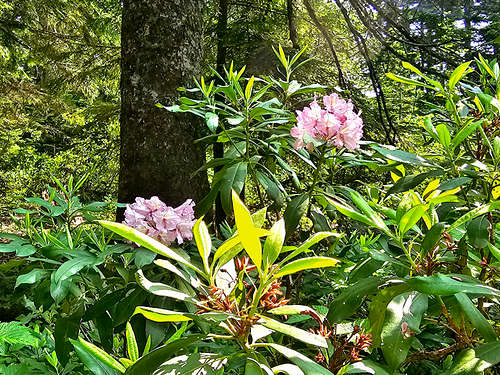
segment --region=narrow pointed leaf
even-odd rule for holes
[[[322,336],[315,334],[309,332],[295,327],[291,325],[285,324],[270,318],[258,315],[260,316],[259,323],[265,327],[273,330],[290,336],[296,339],[305,343],[319,347],[328,348],[327,340]]]
[[[134,362],[138,360],[139,356],[139,351],[136,339],[135,334],[130,323],[131,322],[127,322],[126,327],[126,334],[127,352],[130,360]]]
[[[296,260],[291,262],[280,268],[276,274],[272,277],[275,279],[304,270],[318,268],[334,267],[339,261],[339,260],[333,258],[325,257],[310,257]]]
[[[203,262],[204,268],[207,275],[210,274],[209,259],[210,254],[212,245],[211,238],[206,225],[203,221],[203,218],[198,219],[193,227],[193,233],[198,250],[201,258]]]

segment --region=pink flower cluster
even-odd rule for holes
[[[176,240],[181,245],[185,239],[190,240],[193,238],[192,229],[195,223],[194,211],[193,208],[195,204],[191,199],[186,200],[182,205],[176,208],[168,206],[157,197],[153,196],[148,200],[137,196],[135,203],[126,206],[125,219],[124,223],[144,233],[168,246]]]
[[[315,148],[312,140],[321,141],[332,143],[338,148],[346,147],[347,149],[352,150],[359,148],[359,141],[363,134],[363,122],[359,114],[354,112],[352,103],[339,98],[337,94],[335,93],[323,97],[324,110],[316,99],[301,111],[297,111],[297,125],[291,129],[291,135],[296,139],[294,149],[298,149],[305,147],[309,150]]]

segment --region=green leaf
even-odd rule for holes
[[[348,191],[352,200],[356,205],[371,221],[371,225],[381,230],[386,233],[389,233],[389,230],[382,219],[380,215],[373,210],[359,193],[354,190],[347,188]]]
[[[193,233],[196,244],[201,258],[203,262],[204,268],[207,275],[211,274],[210,273],[209,258],[211,251],[212,243],[211,238],[206,225],[203,221],[203,217],[198,219],[193,227]]]
[[[283,305],[285,306],[280,306],[267,311],[269,313],[277,315],[293,315],[304,314],[304,312],[312,312],[317,315],[321,317],[321,315],[313,309],[307,306],[299,305]]]
[[[16,280],[15,288],[22,284],[33,284],[37,282],[43,278],[48,274],[47,270],[35,268],[28,273],[18,276]]]
[[[423,215],[427,212],[428,206],[424,204],[420,204],[413,207],[404,214],[401,218],[398,224],[399,229],[402,235],[403,235],[409,230],[421,219]]]
[[[205,114],[205,119],[207,126],[213,134],[214,133],[215,133],[218,127],[219,119],[219,117],[214,113],[208,112],[206,113]]]
[[[150,352],[141,358],[125,371],[125,375],[146,375],[153,374],[161,365],[177,351],[184,348],[187,348],[194,343],[203,340],[204,336],[198,335],[194,335],[183,339],[180,339],[160,347]]]
[[[430,250],[434,248],[442,237],[442,234],[444,230],[445,224],[443,223],[435,223],[429,230],[425,235],[421,245],[421,257],[425,257]]]
[[[248,357],[246,361],[245,368],[245,375],[273,375],[273,372],[266,364],[259,362],[255,359]]]
[[[286,233],[284,218],[280,220],[274,224],[270,231],[269,235],[266,239],[263,249],[263,253],[264,263],[263,268],[267,270],[269,266],[271,266],[278,257],[280,253],[285,239]]]
[[[241,243],[252,261],[259,270],[261,269],[262,261],[262,249],[258,231],[253,222],[249,211],[240,199],[236,192],[234,190],[232,193],[233,204],[236,226],[238,230],[238,235]]]
[[[332,373],[322,366],[318,364],[312,360],[296,351],[288,348],[284,346],[272,343],[266,344],[256,344],[253,346],[265,346],[270,347],[277,351],[284,356],[290,360],[296,365],[307,375],[333,375]]]
[[[318,243],[322,240],[333,236],[338,238],[342,236],[338,233],[328,232],[318,232],[310,237],[301,245],[286,257],[280,262],[280,266],[304,252],[305,252],[311,247]]]
[[[480,126],[481,126],[482,121],[481,120],[479,121],[473,122],[461,128],[459,132],[456,134],[451,143],[451,149],[453,152],[458,145],[459,145],[471,134]]]
[[[161,283],[153,282],[149,281],[143,274],[142,270],[138,270],[136,274],[136,279],[139,285],[146,290],[152,294],[164,297],[172,298],[177,300],[195,303],[199,302],[195,298],[181,291],[170,286]]]
[[[437,89],[441,91],[443,91],[444,90],[442,85],[438,82],[434,80],[433,80],[426,76],[418,69],[411,64],[403,60],[402,64],[405,69],[408,69],[423,78],[427,81]]]
[[[427,179],[427,178],[437,176],[442,174],[443,172],[439,170],[436,170],[423,173],[401,177],[387,192],[387,196],[392,194],[397,193],[405,192],[417,186]]]
[[[500,362],[500,341],[491,342],[486,344],[479,345],[475,350],[476,356],[482,360],[487,362],[491,364],[491,365],[495,365]]]
[[[452,190],[460,186],[468,183],[472,181],[472,179],[468,177],[457,177],[459,178],[452,179],[448,181],[446,181],[442,183],[438,186],[437,190],[445,191]]]
[[[359,373],[364,374],[369,373],[367,374],[382,375],[391,375],[391,373],[384,369],[381,365],[370,360],[364,360],[356,362],[350,364],[347,369],[346,374],[357,374]]]
[[[470,221],[467,227],[467,233],[470,244],[480,249],[487,247],[489,243],[489,230],[490,224],[487,215],[483,215]]]
[[[256,177],[259,182],[264,188],[266,192],[269,197],[274,203],[273,207],[280,208],[283,206],[283,197],[279,187],[274,181],[265,174],[258,171],[256,173]]]
[[[253,75],[249,80],[246,86],[245,91],[245,97],[247,101],[250,99],[252,92],[252,90],[255,78]]]
[[[350,218],[365,224],[369,226],[373,225],[372,221],[366,216],[360,213],[350,206],[347,205],[339,202],[327,197],[325,197],[328,202],[333,206],[341,213],[346,216]]]
[[[136,243],[158,254],[177,261],[178,262],[187,266],[197,272],[203,275],[203,272],[193,265],[183,257],[163,244],[141,232],[124,224],[102,220],[97,221],[103,226],[108,229],[131,241]],[[177,273],[181,273],[178,269]]]
[[[483,337],[487,341],[496,341],[497,337],[495,331],[483,315],[475,306],[467,295],[463,293],[458,293],[454,296],[457,300],[463,311],[468,318],[472,324]]]
[[[239,162],[232,165],[227,168],[225,167],[215,175],[213,183],[215,183],[221,180],[220,193],[222,206],[227,216],[231,216],[233,212],[232,207],[232,190],[239,194],[243,188],[247,174],[247,168],[248,164],[245,162]]]
[[[496,201],[481,206],[474,209],[465,214],[454,222],[454,223],[447,228],[447,232],[451,232],[467,222],[477,217],[494,210],[500,208],[500,201]]]
[[[467,61],[456,68],[450,76],[448,84],[448,86],[450,90],[454,90],[454,89],[456,85],[470,70],[468,70],[469,64],[470,66],[471,61]]]
[[[432,295],[449,296],[462,292],[467,294],[488,295],[498,297],[500,297],[500,291],[479,282],[462,281],[458,275],[455,275],[451,277],[437,273],[431,276],[417,276],[410,278],[405,283],[415,290],[424,293]]]
[[[304,375],[304,372],[298,366],[291,364],[282,364],[272,368],[273,375],[274,374],[278,374],[283,373],[287,375]]]
[[[436,165],[429,161],[417,155],[409,153],[404,151],[398,150],[393,150],[374,145],[371,145],[372,148],[385,157],[390,160],[406,164],[416,165],[419,166],[436,167]]]
[[[482,375],[485,369],[491,366],[490,364],[476,357],[476,352],[472,349],[468,348],[463,350],[455,356],[452,366],[447,371],[442,374],[445,375]]]
[[[496,113],[500,111],[500,101],[496,98],[490,95],[483,93],[478,93],[477,96],[483,104],[484,105],[488,108],[492,106],[496,109]]]
[[[286,207],[284,215],[285,225],[287,236],[290,236],[296,229],[302,217],[306,212],[309,205],[309,197],[307,194],[303,194],[296,197],[289,202]]]
[[[451,142],[451,136],[447,126],[444,124],[440,124],[436,126],[436,130],[438,134],[440,143],[447,149]]]
[[[35,253],[36,249],[28,240],[16,235],[10,235],[2,233],[0,234],[0,238],[10,240],[10,242],[4,243],[0,243],[0,253],[11,252],[16,251],[16,256],[29,256]]]
[[[334,258],[324,257],[310,257],[296,260],[289,263],[279,268],[277,272],[272,278],[275,279],[304,270],[319,268],[333,267],[340,261]]]
[[[116,375],[125,372],[125,368],[123,365],[101,349],[91,343],[90,343],[80,338],[77,340],[70,339],[70,341],[73,345],[78,355],[87,368],[88,368],[96,375]]]
[[[500,261],[500,249],[499,249],[495,246],[490,243],[488,243],[488,248],[490,252],[496,259]]]
[[[16,321],[10,322],[0,322],[0,344],[3,344],[5,342],[12,344],[19,344],[32,346],[36,346],[38,343],[38,339],[34,336],[34,332],[29,328]]]
[[[259,324],[264,326],[275,331],[288,335],[296,339],[305,343],[319,347],[328,348],[327,340],[322,336],[308,332],[290,325],[282,323],[270,318],[264,316],[258,315],[260,317]]]
[[[133,315],[140,314],[150,320],[157,322],[178,322],[189,321],[193,319],[188,316],[189,314],[158,308],[142,306],[139,306],[135,308]]]
[[[89,255],[81,256],[77,255],[76,257],[67,261],[60,266],[57,270],[54,275],[54,283],[60,283],[65,280],[76,274],[84,268],[88,266],[92,266],[96,263],[97,259],[94,255],[88,254]]]
[[[135,334],[130,323],[131,322],[127,322],[126,327],[126,338],[127,352],[130,360],[133,362],[137,361],[139,358],[139,351],[137,342],[135,336]]]
[[[432,138],[437,141],[439,142],[439,137],[435,128],[432,123],[432,121],[430,117],[425,117],[423,125],[424,127]]]
[[[357,282],[349,286],[341,292],[339,296],[335,298],[329,307],[329,311],[327,317],[329,322],[334,323],[339,323],[352,315],[358,308],[361,304],[365,296],[377,293],[379,286],[383,283],[383,279],[376,277],[368,277]]]
[[[405,293],[396,297],[388,304],[384,323],[381,334],[382,344],[382,352],[386,361],[392,370],[396,370],[404,360],[405,360],[413,340],[413,336],[407,337],[404,333],[404,327],[413,332],[419,332],[419,327],[422,316],[427,309],[428,305],[428,298],[425,294],[415,293]]]
[[[384,325],[386,314],[388,304],[397,296],[405,293],[411,289],[407,284],[398,284],[383,289],[373,298],[369,306],[370,333],[372,334],[373,346],[376,348],[381,346],[381,333]]]

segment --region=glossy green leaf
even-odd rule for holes
[[[261,269],[262,261],[262,248],[260,239],[257,233],[257,229],[253,222],[249,211],[240,199],[236,192],[234,190],[232,194],[234,212],[236,225],[241,243],[247,253],[252,261],[259,270]]]
[[[273,374],[277,374],[296,375],[304,375],[304,372],[298,366],[291,364],[282,364],[272,368]]]
[[[259,323],[265,327],[273,330],[290,336],[296,339],[305,343],[319,347],[328,348],[327,340],[322,336],[315,334],[309,332],[298,328],[291,325],[285,324],[270,318],[263,316],[258,315],[260,318]]]
[[[210,273],[209,258],[211,251],[212,244],[210,235],[207,227],[202,218],[198,219],[193,227],[193,233],[194,237],[201,259],[202,259],[204,268],[207,275],[211,274]]]
[[[219,117],[214,113],[208,112],[206,113],[205,114],[205,119],[207,126],[210,130],[211,132],[215,132],[217,130],[219,121]]]
[[[303,194],[296,197],[289,202],[286,207],[284,215],[285,225],[287,236],[291,235],[296,229],[301,219],[305,214],[309,205],[309,197],[307,194]]]
[[[433,163],[420,156],[403,151],[394,149],[395,150],[379,147],[381,146],[371,145],[371,147],[383,156],[390,160],[402,163],[420,166],[435,167]]]
[[[434,87],[426,84],[417,80],[412,79],[402,76],[391,73],[386,73],[386,76],[391,79],[398,82],[405,83],[405,84],[418,86],[425,87],[431,89],[435,89]]]
[[[278,257],[280,253],[285,239],[286,233],[284,218],[280,220],[274,224],[270,231],[270,233],[266,240],[264,244],[263,251],[264,264],[263,268],[266,269],[273,264]]]
[[[177,300],[190,302],[193,303],[197,303],[197,300],[191,296],[177,289],[165,284],[156,282],[152,282],[146,278],[140,269],[136,274],[136,279],[139,285],[146,290],[152,294],[164,297],[172,298]]]
[[[415,290],[424,293],[432,295],[449,296],[462,292],[468,294],[486,295],[500,297],[500,291],[496,289],[478,282],[480,281],[474,282],[461,280],[459,275],[455,275],[451,277],[437,273],[431,276],[417,276],[410,278],[405,283]]]
[[[421,204],[413,207],[402,216],[399,222],[398,226],[400,231],[402,235],[412,228],[422,217],[426,213],[428,206],[424,204]]]
[[[455,297],[463,311],[469,320],[486,341],[494,341],[497,339],[495,331],[480,311],[475,306],[467,295],[463,293],[457,293]]]
[[[159,308],[140,306],[136,307],[133,315],[140,314],[150,320],[157,322],[178,322],[189,321],[193,319],[188,316],[189,314],[182,313]]]
[[[500,363],[500,341],[492,342],[480,345],[475,349],[476,356],[482,360],[492,365],[496,365],[496,364]]]
[[[472,61],[468,61],[464,63],[463,63],[456,68],[450,76],[448,83],[448,86],[450,90],[454,90],[455,87],[458,82],[469,72],[468,68],[471,62]]]
[[[445,224],[443,223],[435,223],[429,230],[425,235],[421,245],[421,257],[425,257],[426,254],[437,245],[442,236],[444,230]]]
[[[462,225],[475,218],[489,212],[494,210],[500,208],[500,201],[496,201],[481,206],[474,209],[463,215],[447,228],[447,232],[451,232],[453,231]]]
[[[275,275],[272,277],[275,279],[304,270],[319,268],[333,267],[340,261],[334,258],[324,257],[311,257],[309,258],[304,258],[293,261],[279,268]]]
[[[189,337],[177,340],[168,344],[162,346],[150,352],[146,355],[142,357],[124,372],[127,375],[147,375],[152,374],[177,351],[188,347],[196,342],[203,340],[205,336],[199,335],[194,335]]]
[[[248,166],[247,162],[239,162],[227,167],[225,167],[214,176],[213,184],[222,181],[220,187],[220,195],[223,208],[227,216],[231,216],[233,214],[232,203],[232,190],[239,194],[242,190],[247,176]]]
[[[346,374],[359,374],[359,373],[363,374],[384,375],[391,375],[391,373],[389,372],[381,365],[370,360],[361,360],[363,361],[358,361],[350,364],[347,369]]]
[[[377,294],[372,300],[369,306],[369,314],[370,328],[369,333],[372,333],[373,347],[377,348],[381,346],[381,333],[385,322],[387,309],[388,304],[397,296],[407,292],[411,289],[408,285],[402,283],[385,288],[379,291]]]
[[[383,279],[376,277],[368,277],[357,282],[349,286],[341,292],[339,296],[335,297],[332,303],[330,304],[327,318],[330,323],[339,323],[352,315],[358,308],[361,304],[365,296],[371,295],[377,293],[379,286],[384,282]]]
[[[285,263],[294,258],[302,253],[307,251],[313,246],[318,243],[322,240],[332,236],[338,238],[342,236],[338,233],[330,232],[318,232],[313,235],[306,240],[303,244],[298,247],[282,260],[279,265],[281,265]]]
[[[386,361],[392,370],[396,370],[406,358],[413,338],[408,332],[418,332],[422,317],[428,306],[428,297],[424,294],[416,293],[412,292],[399,295],[392,300],[387,306],[384,324],[382,328],[381,336],[382,344],[382,352]],[[405,335],[404,328],[405,326],[408,333]]]
[[[125,371],[125,367],[111,356],[96,346],[80,338],[77,340],[70,339],[70,341],[73,345],[78,355],[87,368],[88,368],[96,375],[114,375],[126,372]]]
[[[57,270],[54,275],[54,282],[59,283],[68,278],[76,274],[84,268],[88,266],[92,266],[96,263],[97,259],[94,255],[89,254],[85,256],[76,255],[76,257],[67,261],[60,266]]]
[[[183,257],[160,242],[135,229],[124,224],[101,220],[100,219],[99,223],[106,228],[133,242],[134,242],[158,254],[177,261],[178,262],[185,265],[203,275],[203,272],[193,265]]]
[[[347,205],[341,203],[330,198],[326,197],[327,201],[333,206],[341,213],[346,216],[350,218],[363,223],[369,226],[373,225],[372,221],[366,216],[360,213],[353,208]]]
[[[255,359],[249,357],[246,361],[245,368],[245,375],[273,375],[273,372],[266,364],[259,362]]]
[[[21,275],[18,276],[16,280],[15,288],[22,284],[33,284],[37,282],[43,278],[49,273],[48,271],[43,269],[36,268],[25,274]]]
[[[459,132],[456,134],[451,143],[451,149],[452,151],[459,145],[480,126],[481,126],[482,121],[477,121],[469,124],[461,128]]]
[[[438,134],[441,145],[445,147],[446,149],[451,143],[451,136],[447,126],[444,124],[439,124],[436,126],[436,130]]]
[[[409,190],[414,188],[419,185],[428,178],[440,175],[444,172],[438,170],[433,171],[412,175],[405,176],[399,179],[387,192],[387,196],[391,194],[405,192]]]
[[[305,375],[334,375],[329,371],[325,368],[307,357],[296,351],[288,348],[278,344],[271,343],[267,344],[257,344],[253,346],[266,346],[272,348],[290,360],[296,365],[303,371]]]
[[[130,360],[134,362],[138,360],[139,356],[139,351],[137,343],[135,336],[135,334],[130,323],[131,322],[127,322],[126,327],[126,343],[128,356]]]
[[[484,370],[492,365],[484,361],[477,357],[475,352],[472,348],[468,348],[463,350],[454,356],[453,364],[448,370],[443,373],[443,375],[480,375],[484,374]]]
[[[470,244],[478,248],[484,248],[488,246],[489,242],[489,231],[490,223],[486,214],[472,219],[467,226],[467,233]]]

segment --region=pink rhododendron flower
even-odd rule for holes
[[[195,222],[194,212],[193,208],[195,204],[191,199],[186,200],[182,205],[176,208],[168,206],[157,197],[153,196],[148,200],[137,196],[135,203],[128,205],[125,212],[125,219],[124,223],[134,228],[167,245],[167,246],[176,241],[180,244],[185,240],[191,240],[193,237],[192,229]]]
[[[299,149],[305,147],[309,150],[313,149],[313,140],[322,141],[333,144],[335,147],[340,148],[344,147],[350,150],[359,149],[359,142],[363,134],[363,122],[359,113],[355,113],[353,104],[340,98],[335,92],[333,94],[323,97],[323,103],[325,108],[323,109],[316,99],[301,111],[297,111],[297,125],[291,129],[290,133],[295,139],[295,149]]]

